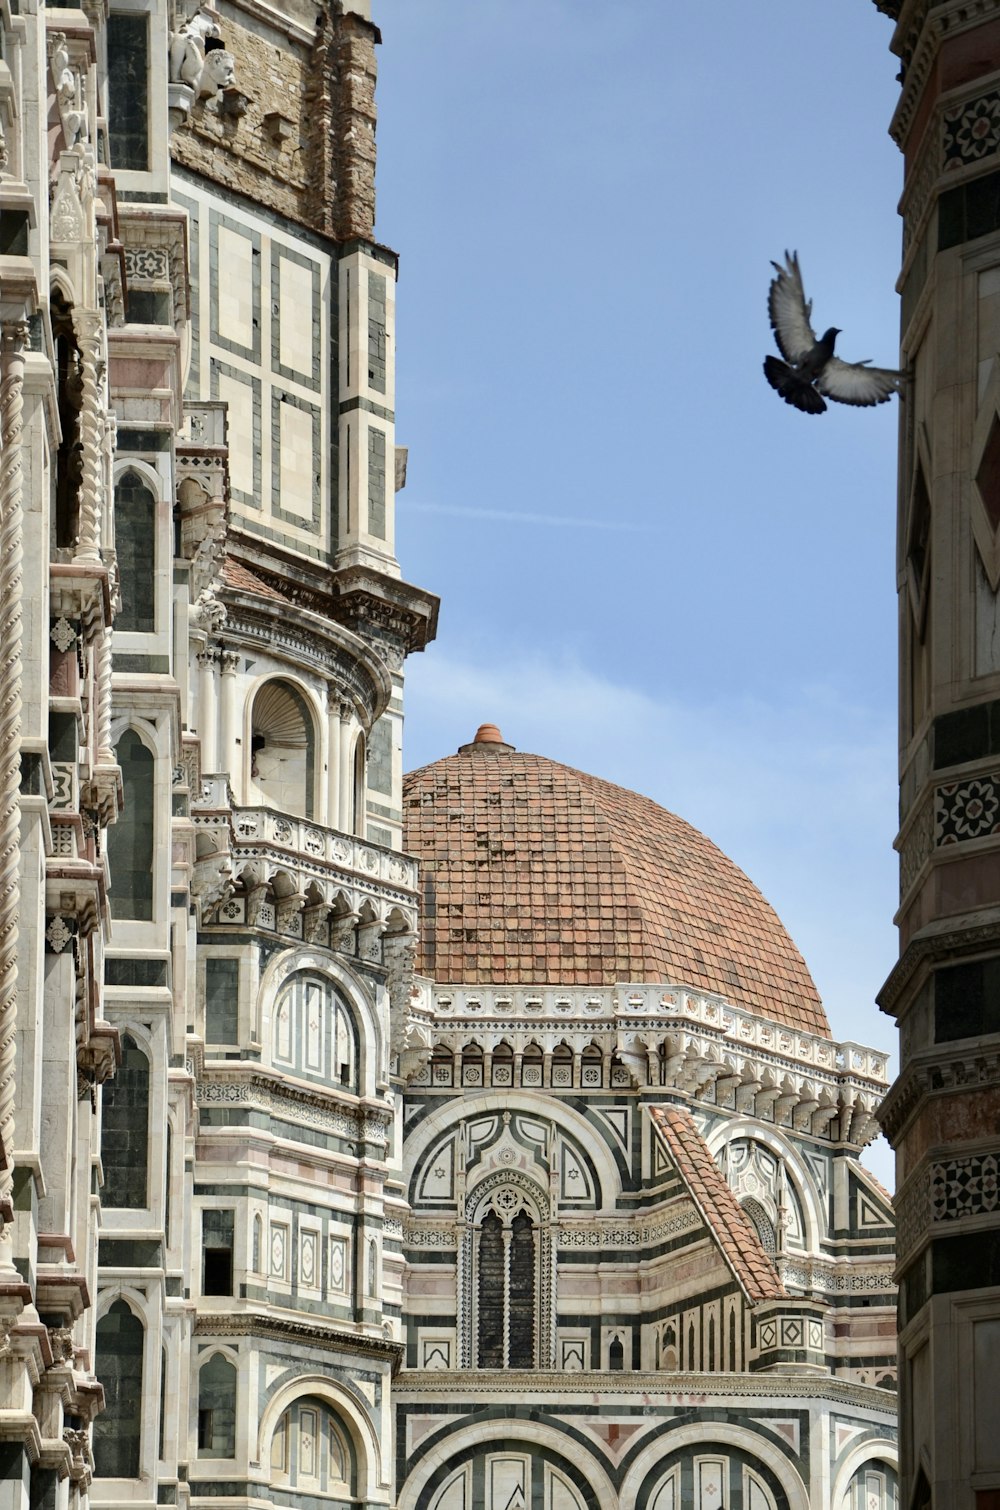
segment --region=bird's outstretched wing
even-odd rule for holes
[[[810,322],[811,301],[806,301],[797,254],[785,252],[785,267],[772,262],[776,275],[770,286],[768,300],[769,317],[779,349],[786,361],[797,364],[816,343],[816,337]]]
[[[815,384],[821,392],[836,401],[857,406],[869,406],[885,402],[902,387],[902,375],[897,371],[870,366],[866,363],[847,363],[834,356],[826,363]]]

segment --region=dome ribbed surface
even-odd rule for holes
[[[824,1009],[804,961],[770,905],[743,872],[700,832],[647,798],[537,755],[481,743],[418,770],[404,778],[404,847],[420,861],[422,908],[418,969],[439,984],[604,986],[620,982],[669,982],[721,995],[735,1005],[800,1030],[830,1036]]]

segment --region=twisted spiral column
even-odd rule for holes
[[[15,1083],[14,1071],[17,986],[17,943],[20,895],[20,756],[22,693],[22,617],[23,491],[22,452],[24,352],[29,328],[22,321],[7,321],[0,327],[0,655],[0,913],[0,1142],[7,1167],[0,1174],[0,1203],[9,1202],[13,1175]]]
[[[82,361],[82,400],[80,414],[80,430],[82,445],[82,471],[77,558],[96,561],[101,559],[101,528],[103,511],[105,422],[102,395],[104,361],[100,315],[92,312],[78,312],[74,320]]]

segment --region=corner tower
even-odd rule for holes
[[[1000,1389],[1000,1209],[995,1185],[1000,1139],[1000,290],[1000,6],[951,0],[876,0],[896,24],[891,47],[901,61],[901,95],[890,129],[904,156],[901,364],[911,373],[901,421],[898,545],[900,664],[900,958],[879,1000],[901,1027],[900,1072],[880,1115],[896,1151],[903,1493],[904,1505],[992,1507],[1000,1495],[1000,1443],[996,1430],[996,1402]]]

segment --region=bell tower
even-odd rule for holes
[[[996,1429],[1000,1376],[1000,895],[1000,5],[994,0],[875,0],[896,25],[890,46],[901,62],[901,94],[889,129],[904,155],[901,357],[910,377],[901,414],[897,556],[900,662],[899,960],[881,992],[880,1004],[900,1025],[900,1072],[880,1115],[896,1153],[903,1504],[990,1510],[1000,1503],[1000,1434]]]

